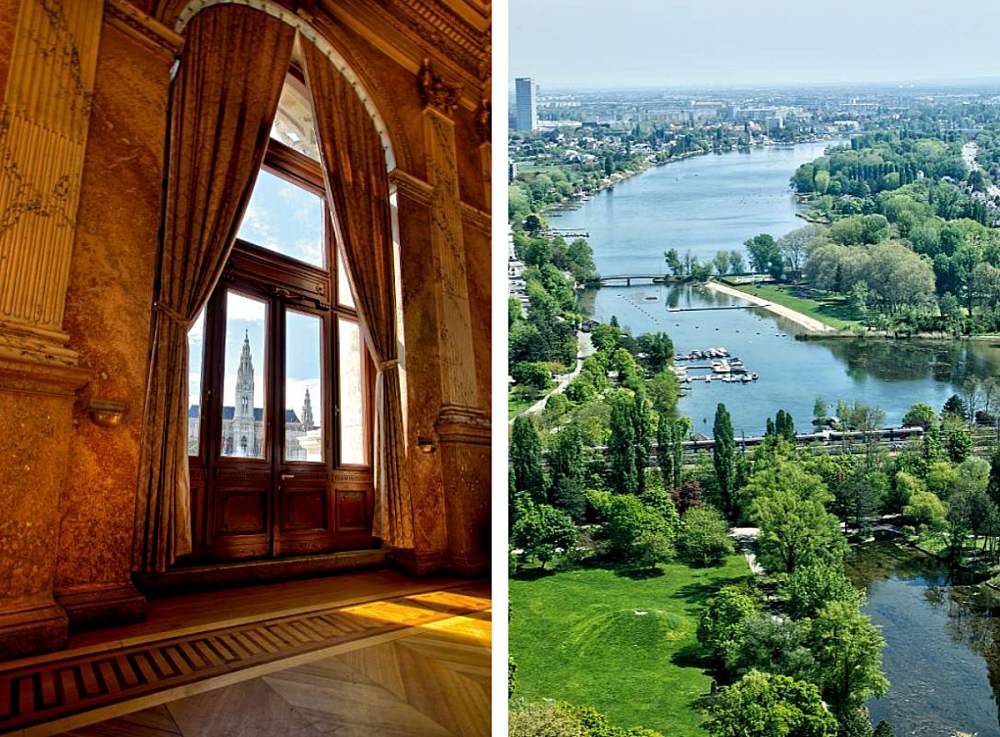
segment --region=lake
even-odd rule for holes
[[[900,737],[949,737],[957,731],[987,737],[1000,735],[996,690],[1000,685],[1000,621],[991,614],[993,604],[979,587],[956,585],[946,567],[931,557],[888,544],[874,544],[855,549],[848,558],[847,571],[856,586],[867,591],[868,597],[864,610],[881,629],[887,643],[883,656],[883,669],[891,685],[886,697],[868,702],[873,724],[886,719]]]
[[[680,401],[680,411],[692,417],[692,429],[710,435],[716,404],[724,401],[732,416],[736,435],[762,433],[767,419],[781,409],[791,413],[799,430],[810,430],[815,398],[824,397],[833,412],[837,400],[860,401],[884,409],[887,423],[897,425],[911,404],[922,401],[939,408],[968,376],[986,377],[1000,373],[1000,343],[983,341],[795,340],[802,327],[759,308],[721,311],[669,312],[670,307],[710,307],[747,305],[745,301],[691,285],[659,285],[594,289],[582,295],[583,309],[603,323],[614,317],[635,334],[659,330],[670,335],[679,353],[722,345],[743,360],[747,369],[760,375],[755,384],[694,383]],[[788,181],[797,166],[822,154],[827,144],[805,144],[791,148],[770,148],[695,157],[647,171],[597,195],[577,209],[551,215],[551,226],[588,230],[598,270],[603,274],[663,272],[663,251],[674,246],[682,255],[688,248],[700,259],[710,258],[718,249],[742,249],[741,242],[762,231],[778,237],[804,224],[795,214],[797,206]]]

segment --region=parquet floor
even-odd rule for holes
[[[467,584],[450,588],[225,625],[161,637],[146,635],[141,642],[84,649],[55,658],[0,669],[0,734],[111,737],[293,737],[385,735],[391,737],[489,735],[490,720],[490,598],[486,584]]]

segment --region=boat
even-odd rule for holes
[[[753,380],[752,379],[750,374],[743,374],[740,380],[744,383],[749,383]]]
[[[754,372],[750,374],[750,377],[752,381],[756,381],[759,377],[758,372]]]
[[[659,300],[659,297],[656,295],[648,295],[644,297],[644,301],[655,302]]]

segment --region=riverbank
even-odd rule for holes
[[[627,180],[650,170],[713,153],[722,154],[731,153],[733,149],[726,151],[717,151],[713,149],[699,149],[699,150],[680,153],[660,162],[650,162],[635,170],[629,169],[613,174],[595,188],[581,193],[586,197],[590,198]],[[547,206],[542,209],[541,214],[550,214],[573,209],[583,203],[572,196],[561,201]],[[831,144],[842,139],[834,138],[821,138],[817,140],[793,142],[793,146],[803,145],[813,143],[827,143]],[[754,148],[763,148],[785,146],[785,143],[771,143],[760,145],[755,145]],[[796,217],[803,217],[802,213],[796,213]]]
[[[821,334],[837,333],[841,328],[832,326],[815,317],[810,316],[783,304],[779,304],[777,300],[769,297],[762,296],[758,293],[769,288],[765,287],[757,288],[749,287],[741,289],[723,284],[717,281],[711,280],[705,285],[714,291],[748,301],[778,315],[790,320],[814,333]]]

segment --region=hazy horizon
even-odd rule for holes
[[[969,2],[951,5],[885,0],[879,3],[844,0],[833,13],[820,6],[772,0],[754,4],[725,0],[707,4],[668,0],[625,0],[612,6],[592,0],[548,0],[543,4],[526,0],[510,0],[510,84],[515,77],[530,77],[545,90],[660,90],[702,88],[722,89],[908,85],[1000,84],[1000,65],[990,56],[1000,6]]]

